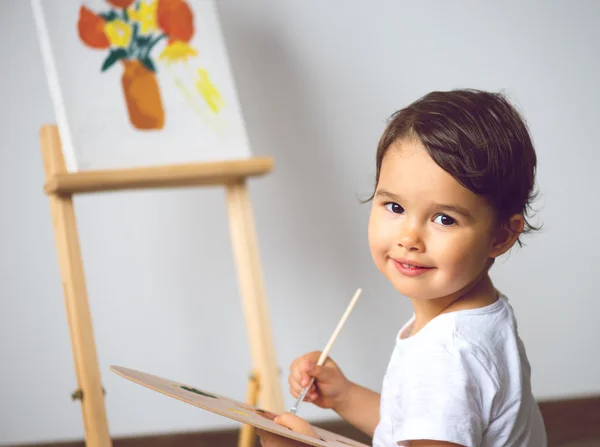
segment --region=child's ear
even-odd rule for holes
[[[490,257],[497,258],[509,250],[517,240],[524,228],[524,218],[522,214],[515,214],[508,219],[508,221],[496,229],[492,243],[490,253]]]

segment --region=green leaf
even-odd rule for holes
[[[149,69],[154,72],[156,72],[156,69],[154,64],[150,58],[146,57],[141,59],[140,59],[143,65],[144,65]]]
[[[187,391],[188,391],[204,396],[211,398],[217,399],[217,397],[215,396],[199,390],[195,388],[191,387],[183,386],[185,385],[180,385],[181,388]]]
[[[107,70],[109,68],[116,62],[121,59],[125,58],[127,56],[127,52],[124,48],[120,48],[118,49],[111,50],[111,51],[105,60],[102,66],[101,71],[103,72]]]
[[[138,46],[143,47],[147,46],[149,43],[152,37],[151,35],[146,35],[148,36],[141,36],[137,38],[137,42]]]
[[[117,13],[113,10],[110,11],[106,13],[99,13],[99,17],[100,16],[104,19],[109,22],[114,20],[119,17]]]

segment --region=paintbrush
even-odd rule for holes
[[[348,318],[362,292],[362,288],[358,288],[353,297],[327,344],[323,350],[317,362],[317,366],[322,366],[327,358],[332,347],[343,326]],[[308,391],[314,382],[314,376],[310,381],[307,386],[303,388],[295,403],[290,409],[290,413],[296,414],[301,403],[305,397]]]

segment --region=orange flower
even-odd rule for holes
[[[78,30],[79,36],[84,43],[92,48],[101,49],[109,48],[110,44],[108,38],[104,32],[105,20],[84,6],[81,5],[78,23]]]
[[[107,0],[111,5],[117,8],[128,8],[136,0]]]
[[[157,22],[159,26],[169,38],[169,42],[180,41],[189,42],[193,36],[194,32],[193,14],[188,4],[183,0],[158,0],[157,13]]]

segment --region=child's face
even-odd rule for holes
[[[369,243],[374,263],[401,294],[413,299],[426,300],[447,297],[470,285],[486,273],[494,242],[494,213],[485,201],[458,183],[454,178],[435,163],[421,144],[412,140],[401,140],[392,145],[388,150],[383,160],[369,223]]]

